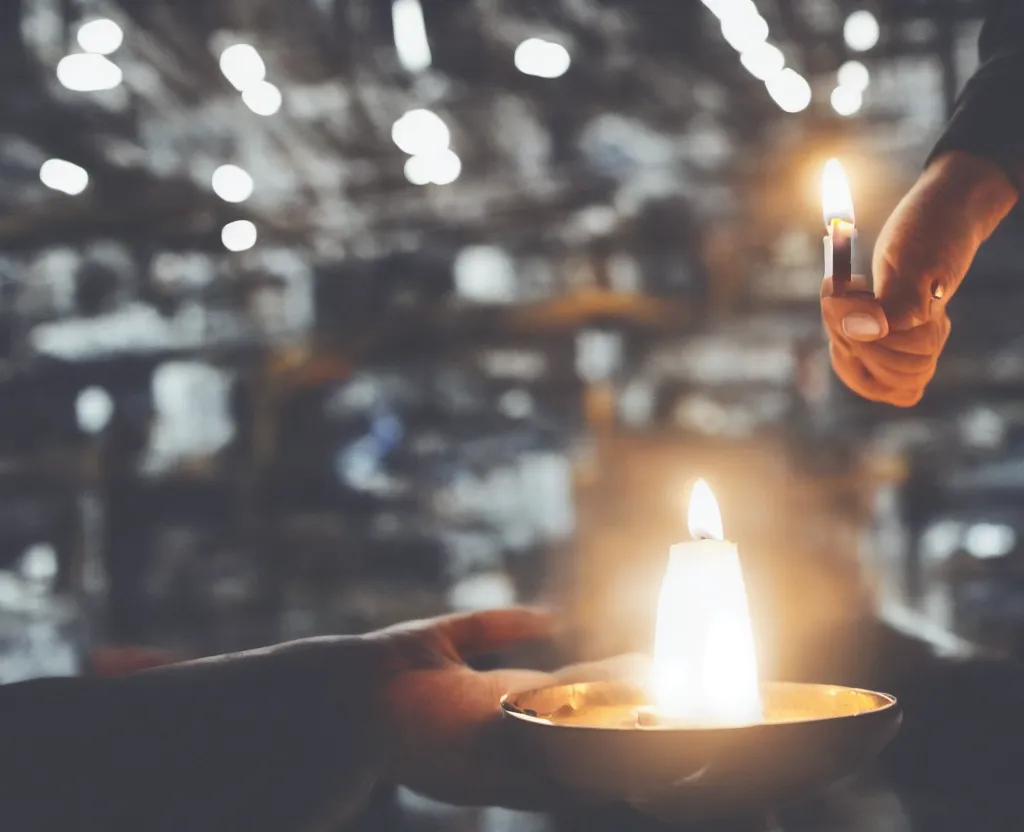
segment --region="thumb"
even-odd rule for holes
[[[463,659],[499,652],[524,642],[546,640],[556,633],[556,622],[551,613],[533,608],[520,607],[445,616],[435,620],[432,625]]]
[[[822,285],[821,300],[821,308],[823,320],[830,339],[842,339],[863,342],[871,342],[886,337],[889,331],[889,326],[886,312],[878,300],[866,293],[861,293],[836,297],[832,296],[832,278],[826,278]]]

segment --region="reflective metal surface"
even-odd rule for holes
[[[854,771],[872,759],[894,737],[902,718],[896,699],[885,694],[833,686],[771,683],[762,686],[767,720],[762,724],[716,729],[660,727],[654,729],[630,727],[631,713],[645,701],[639,688],[627,683],[602,682],[593,684],[560,686],[506,696],[502,704],[511,732],[533,765],[540,766],[553,780],[581,798],[594,803],[625,803],[673,823],[756,814],[803,799]]]

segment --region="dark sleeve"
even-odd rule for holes
[[[1020,0],[993,0],[979,39],[980,67],[962,92],[951,120],[932,153],[930,159],[948,150],[959,150],[990,159],[1005,168],[1019,188],[1024,179],[1024,3]]]
[[[994,790],[1019,787],[1024,769],[1024,665],[1020,661],[980,657],[955,659],[938,657],[927,645],[885,626],[878,627],[873,682],[881,689],[895,694],[903,705],[904,720],[898,735],[883,755],[883,761],[897,784],[920,789],[965,788]]]
[[[152,831],[245,829],[263,832],[302,830],[342,815],[364,796],[376,772],[378,747],[370,736],[372,722],[358,696],[346,697],[328,674],[312,673],[302,649],[256,654],[169,668],[117,679],[51,679],[0,687],[0,815],[3,827],[26,832],[52,832],[76,829]],[[322,665],[345,658],[332,649]]]

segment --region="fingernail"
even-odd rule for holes
[[[881,332],[881,327],[877,321],[873,316],[862,313],[853,313],[845,317],[842,322],[843,329],[846,335],[852,338],[859,339],[871,339],[879,336]]]

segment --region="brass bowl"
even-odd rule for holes
[[[504,696],[501,705],[512,737],[547,777],[583,801],[626,804],[670,822],[691,822],[756,815],[783,807],[811,795],[856,770],[877,755],[895,736],[903,716],[895,698],[887,694],[830,685],[770,683],[761,686],[766,720],[757,724],[725,728],[638,727],[631,716],[648,701],[643,688],[630,682],[603,682],[555,686]]]

